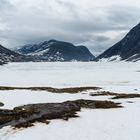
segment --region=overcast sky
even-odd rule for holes
[[[102,51],[115,43],[119,40],[134,26],[140,22],[140,0],[0,0],[0,43],[6,47],[10,48],[23,45],[25,44],[41,42],[50,39],[54,39],[71,42],[75,44],[83,44],[87,46],[93,53],[97,53],[98,51]]]

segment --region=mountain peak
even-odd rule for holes
[[[30,55],[36,57],[37,57],[43,61],[70,61],[74,60],[79,61],[89,61],[94,59],[95,58],[93,54],[84,46],[76,46],[71,43],[62,41],[54,40],[48,40],[50,41],[45,41],[41,43],[37,44],[31,45],[29,47],[26,45],[17,50],[17,52],[18,52],[25,55]]]
[[[48,43],[52,43],[59,42],[58,40],[52,39],[48,41]]]

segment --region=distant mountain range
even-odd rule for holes
[[[6,62],[23,62],[32,61],[36,62],[43,61],[47,61],[51,62],[56,61],[91,61],[95,59],[95,56],[84,46],[76,46],[71,43],[54,40],[49,40],[51,41],[47,41],[37,44],[26,45],[14,50],[13,51],[6,48],[1,45],[0,46],[0,64],[2,64]]]
[[[84,46],[76,46],[71,43],[65,42],[54,40],[49,40],[51,41],[47,41],[37,44],[26,45],[21,47],[20,48],[15,50],[18,54],[19,53],[23,55],[35,57],[37,60],[48,61],[90,61],[95,59],[95,56]]]
[[[94,61],[107,60],[112,61],[117,59],[122,60],[128,61],[132,61],[134,62],[140,60],[140,24],[138,24],[132,29],[130,31],[123,39],[108,49],[97,57],[95,59],[95,56],[84,46],[76,46],[71,43],[60,41],[55,40],[45,41],[41,43],[37,44],[35,44],[25,45],[13,51],[6,48],[1,45],[0,46],[0,65],[6,62],[20,62],[35,61],[33,62],[40,61],[52,61],[50,62],[57,61]]]
[[[114,45],[96,58],[96,61],[103,59],[107,59],[107,58],[111,60],[114,60],[119,58],[121,60],[132,61],[136,61],[140,60],[140,23],[137,25],[132,29],[130,31],[123,39]]]

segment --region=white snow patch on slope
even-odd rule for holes
[[[122,58],[118,55],[113,56],[108,58],[103,58],[98,61],[102,62],[111,62],[112,61],[117,62],[121,61]]]
[[[38,51],[36,51],[32,53],[27,54],[29,55],[35,55],[39,56],[44,54],[45,53],[46,53],[51,49],[49,48],[44,50]]]

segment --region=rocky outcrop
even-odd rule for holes
[[[78,117],[76,112],[81,110],[81,108],[98,109],[102,109],[117,108],[121,107],[120,104],[109,101],[100,101],[90,100],[86,100],[80,99],[82,100],[68,101],[60,103],[53,103],[35,104],[31,104],[18,107],[17,107],[12,110],[1,109],[0,112],[0,128],[2,128],[5,126],[11,126],[15,128],[28,127],[33,126],[33,123],[38,122],[42,122],[48,124],[50,120],[56,119],[60,119],[67,120],[70,118],[74,117]]]

